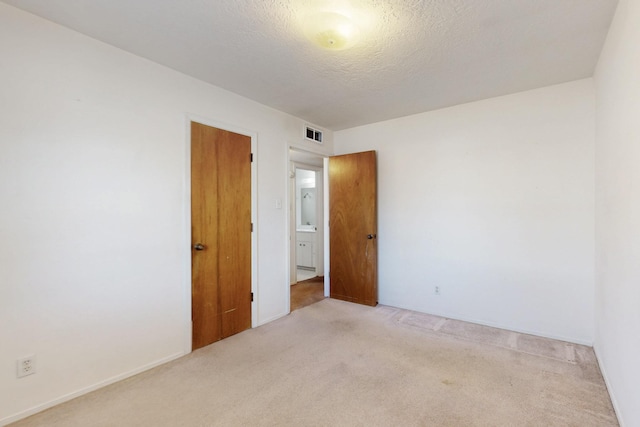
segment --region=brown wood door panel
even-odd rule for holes
[[[225,143],[220,145],[218,150],[219,166],[225,169],[225,173],[220,173],[218,178],[219,192],[218,216],[220,230],[218,244],[220,293],[221,291],[222,339],[251,327],[251,166],[250,162],[251,146],[249,137],[226,132]]]
[[[372,306],[377,305],[377,185],[376,154],[374,150],[366,152],[329,157],[330,239],[330,297]]]
[[[191,122],[191,179],[192,244],[204,244],[204,250],[192,250],[192,310],[193,332],[192,348],[196,349],[249,328],[251,324],[251,168],[250,162],[251,142],[249,137]]]
[[[218,213],[216,206],[218,184],[217,179],[217,144],[209,142],[216,139],[215,129],[192,122],[191,127],[191,201],[192,231],[192,321],[193,333],[192,346],[194,350],[221,339],[221,319],[217,316],[220,311],[218,304],[219,300],[218,286],[214,285],[217,281],[218,273],[217,237],[218,227]],[[193,247],[198,242],[205,246],[205,251],[195,251]]]

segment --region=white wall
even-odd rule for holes
[[[70,396],[183,354],[190,339],[188,188],[187,114],[194,115],[257,135],[258,191],[258,238],[257,323],[261,324],[288,313],[288,249],[287,210],[275,208],[275,199],[286,200],[288,147],[292,145],[314,150],[317,144],[302,141],[303,121],[150,62],[0,3],[0,193],[2,200],[0,218],[0,425]],[[38,374],[16,380],[16,358],[37,354]],[[331,132],[325,132],[325,152],[332,151]]]
[[[621,0],[619,4],[595,74],[597,104],[596,125],[596,337],[595,347],[622,426],[640,426],[640,311],[640,83],[640,1]]]
[[[593,341],[594,249],[594,94],[591,78],[574,82],[429,112],[334,133],[335,150],[337,154],[374,149],[378,151],[378,182],[379,302],[384,304],[587,344]],[[441,288],[440,296],[433,295],[435,285]]]

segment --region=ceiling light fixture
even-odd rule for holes
[[[359,29],[349,17],[335,12],[322,12],[311,16],[308,21],[305,27],[305,34],[309,39],[322,48],[332,50],[343,50],[352,47],[357,41],[359,33]]]

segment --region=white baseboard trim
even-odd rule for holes
[[[607,391],[609,395],[616,416],[620,427],[625,427],[626,425],[623,418],[618,404],[614,393],[608,378],[607,372],[603,364],[602,364],[597,345],[594,345],[593,348],[596,358],[599,367],[603,377]]]
[[[62,396],[52,400],[17,413],[4,418],[0,420],[0,426],[4,426],[40,412],[88,393],[143,372],[176,359],[185,355],[182,351],[155,361],[132,370],[112,377],[76,391]]]
[[[262,326],[273,321],[286,316],[289,314],[287,313],[281,313],[266,319],[262,319],[256,326],[257,327]]]
[[[592,347],[594,343],[593,340],[588,340],[572,337],[570,337],[531,330],[524,328],[519,328],[502,324],[480,320],[470,317],[460,316],[456,314],[446,313],[435,311],[426,311],[385,302],[379,301],[379,305],[383,305],[408,310],[431,315],[475,324],[530,335],[562,341],[570,343]]]

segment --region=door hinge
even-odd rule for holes
[[[250,227],[250,231],[253,232],[253,223],[251,223]]]
[[[250,293],[251,301],[252,303],[254,300],[254,293],[252,292]]]
[[[250,153],[250,162],[253,162],[253,153]]]

